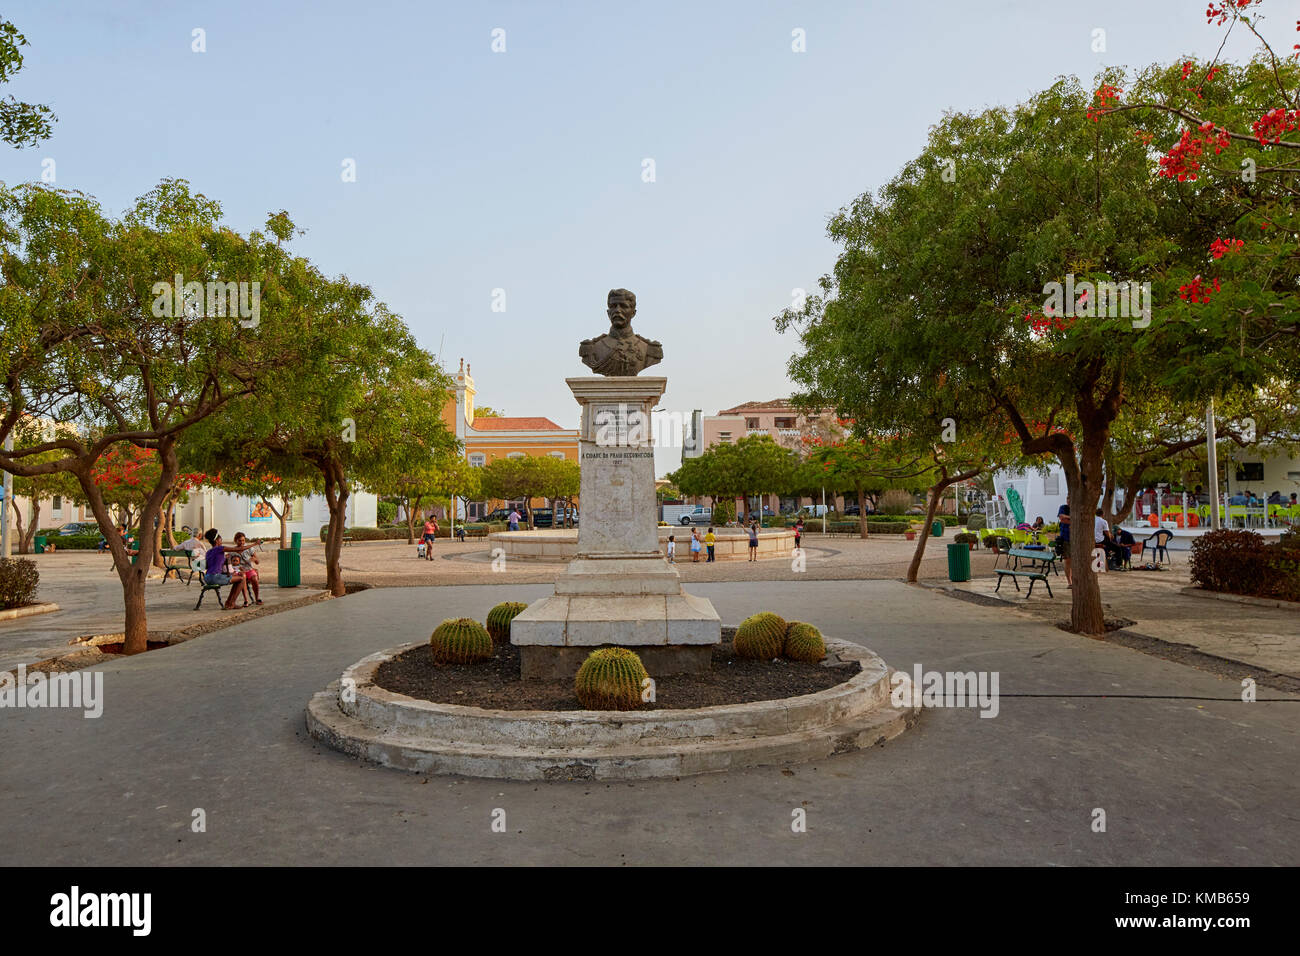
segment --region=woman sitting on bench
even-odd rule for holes
[[[209,529],[204,535],[210,546],[205,555],[205,567],[204,582],[210,585],[217,586],[231,585],[231,590],[224,608],[228,610],[235,609],[235,600],[244,593],[245,577],[243,573],[238,571],[227,573],[225,566],[227,551],[216,529]],[[228,549],[236,554],[251,546],[247,546]]]
[[[232,562],[237,562],[239,570],[243,575],[249,588],[255,603],[259,605],[264,604],[260,598],[259,573],[257,566],[260,562],[254,551],[244,549],[255,547],[260,541],[255,542],[251,545],[247,544],[246,536],[242,532],[237,532],[233,540],[236,546]]]

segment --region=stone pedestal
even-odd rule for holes
[[[667,563],[659,545],[650,413],[664,392],[666,378],[631,376],[591,376],[565,379],[582,408],[580,432],[581,484],[578,553],[555,583],[555,594],[534,603],[511,621],[511,642],[520,648],[522,677],[529,680],[572,676],[589,651],[603,645],[625,646],[637,652],[651,675],[708,670],[712,646],[720,641],[720,619],[708,600],[682,592],[678,572]]]

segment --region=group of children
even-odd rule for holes
[[[694,564],[699,562],[702,547],[707,550],[707,564],[715,561],[716,536],[711,525],[702,537],[698,528],[692,530],[690,541],[691,560]],[[757,561],[758,545],[758,522],[753,520],[747,528],[748,540],[749,561],[753,562]],[[669,535],[667,543],[667,559],[669,563],[675,563],[676,535]],[[796,547],[799,547],[799,538],[802,532],[802,522],[796,529]]]

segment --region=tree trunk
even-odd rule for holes
[[[921,530],[915,551],[906,577],[907,583],[916,583],[918,579],[919,569],[935,517],[935,515],[947,489],[953,485],[970,479],[978,475],[981,469],[974,469],[949,477],[946,474],[931,488],[925,525]]]
[[[1105,635],[1104,614],[1097,575],[1093,570],[1094,530],[1095,513],[1101,493],[1101,458],[1105,440],[1104,429],[1102,435],[1089,434],[1086,421],[1084,439],[1078,465],[1072,460],[1063,460],[1062,465],[1066,468],[1071,516],[1071,580],[1072,588],[1071,627],[1075,632],[1095,636]],[[1072,471],[1075,480],[1069,481]]]
[[[867,512],[864,488],[859,485],[855,489],[859,506],[860,538],[867,539],[869,534],[868,530]]]
[[[163,532],[160,509],[158,519],[149,532],[150,552],[150,562],[152,566],[161,569],[165,567],[161,552]]]
[[[177,501],[174,496],[169,498],[164,511],[164,522],[165,532],[171,549],[176,549],[178,545],[174,532],[174,514]]]
[[[29,554],[38,528],[40,509],[39,500],[34,499],[31,503],[32,511],[30,526],[24,531],[22,525],[21,510],[15,507],[14,511],[16,520],[21,554]]]
[[[341,467],[335,461],[326,461],[322,468],[325,480],[325,494],[330,513],[326,544],[327,588],[333,596],[340,597],[346,594],[341,568],[341,550],[346,518],[346,504],[350,492]]]
[[[927,510],[925,525],[918,535],[918,539],[906,578],[907,583],[917,583],[919,569],[928,541],[930,531],[943,489],[947,486],[943,484],[937,484],[931,488]]]

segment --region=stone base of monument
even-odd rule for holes
[[[677,710],[613,711],[503,711],[416,699],[377,687],[373,677],[382,663],[418,645],[407,644],[365,657],[309,702],[306,717],[310,736],[338,750],[389,767],[416,772],[518,780],[609,780],[680,776],[758,766],[800,763],[872,747],[900,734],[916,720],[920,711],[910,702],[898,707],[891,698],[890,668],[876,654],[858,644],[827,639],[827,667],[855,660],[862,669],[849,680],[819,692],[785,699]]]
[[[554,594],[533,603],[511,622],[511,642],[520,649],[523,680],[572,677],[590,652],[599,646],[616,645],[636,651],[650,676],[708,670],[713,646],[721,640],[721,621],[709,600],[681,591],[678,574],[657,555],[603,555],[598,558],[579,556],[556,581]]]

